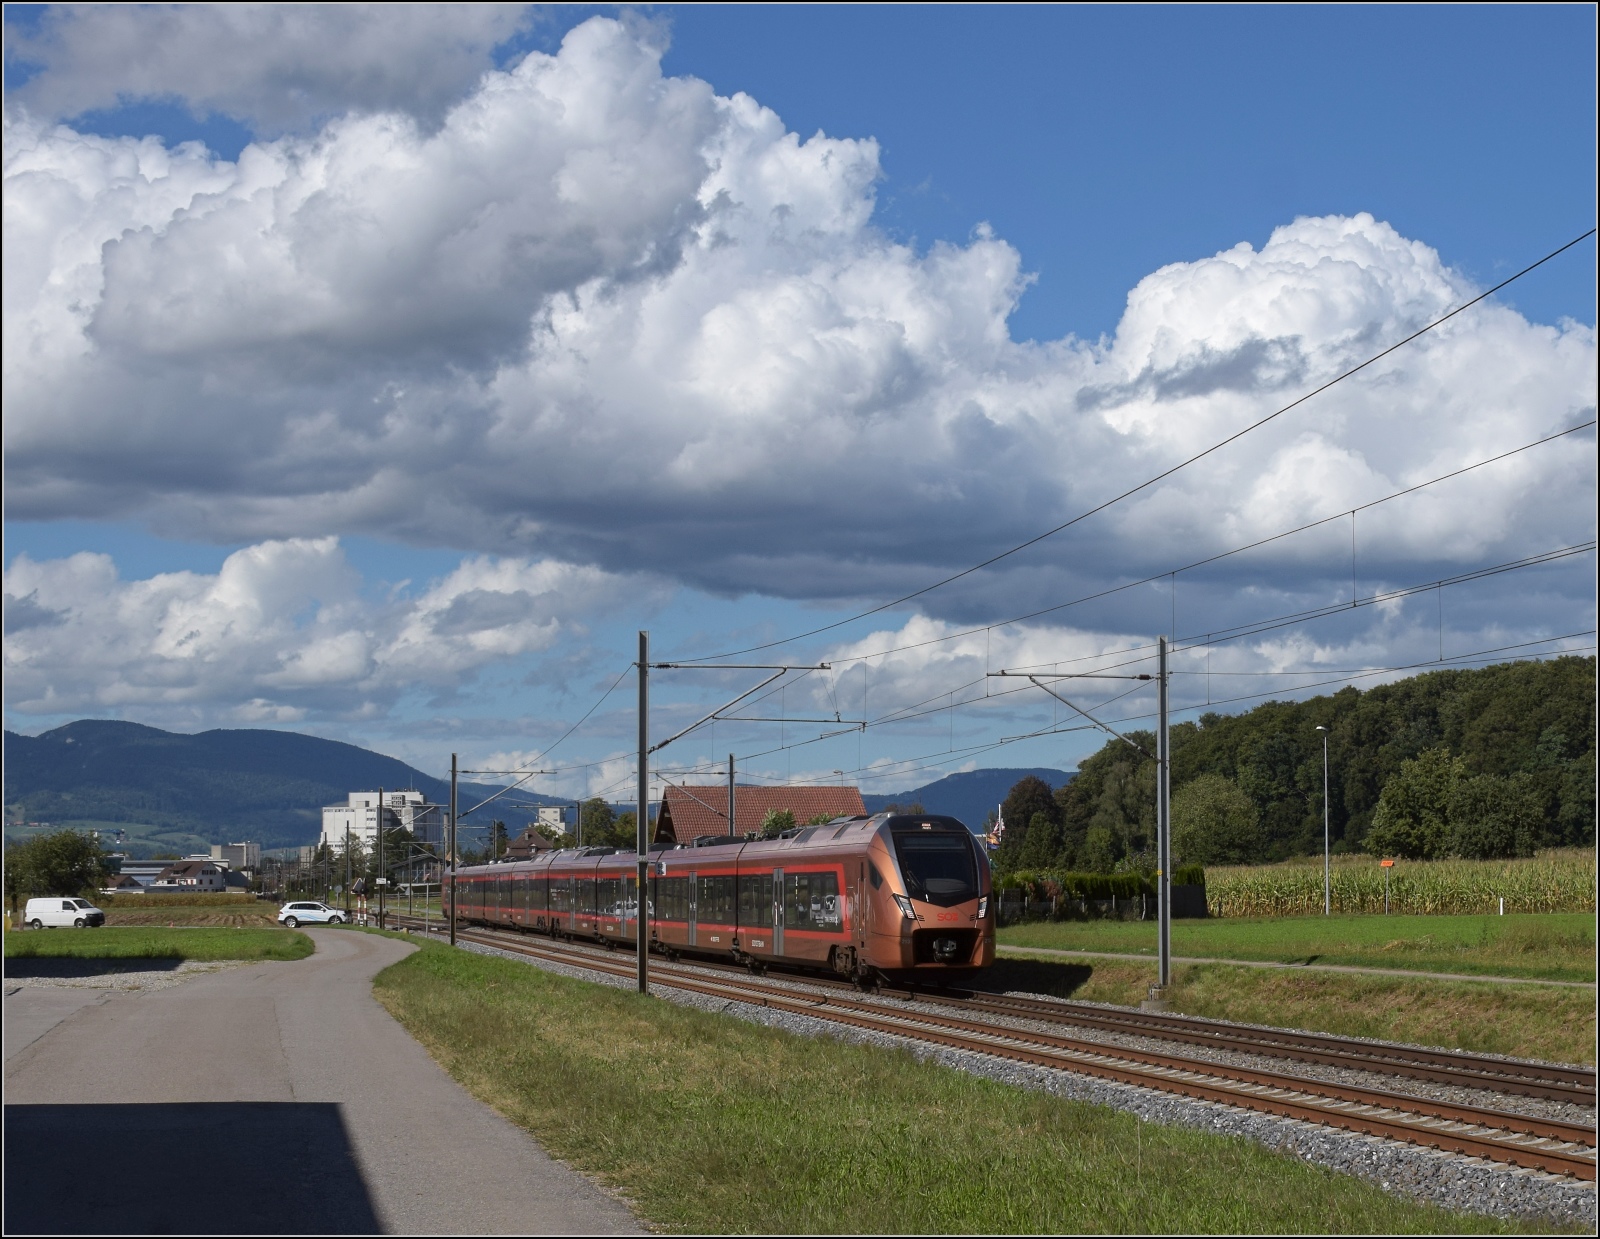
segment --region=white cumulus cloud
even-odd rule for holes
[[[18,555],[5,573],[6,633],[4,651],[7,706],[22,715],[129,712],[177,723],[213,720],[296,722],[311,717],[355,718],[384,713],[410,689],[450,691],[484,668],[548,648],[563,636],[582,635],[581,617],[616,597],[624,583],[590,567],[474,556],[415,595],[371,600],[334,537],[261,543],[233,553],[215,575],[181,572],[123,581],[109,555],[84,553],[45,562]]]

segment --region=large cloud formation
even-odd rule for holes
[[[42,563],[20,555],[5,572],[5,672],[8,701],[21,714],[117,713],[134,707],[145,717],[182,725],[217,719],[238,722],[297,722],[311,715],[358,720],[383,713],[407,690],[432,689],[447,698],[482,667],[548,648],[580,626],[582,616],[617,600],[626,582],[574,565],[473,557],[414,596],[367,597],[335,538],[260,543],[230,555],[216,575],[184,571],[124,582],[109,555],[86,553]]]
[[[1476,294],[1432,249],[1368,215],[1297,219],[1252,245],[1162,267],[1133,288],[1115,334],[1099,340],[1015,341],[1007,320],[1029,283],[1018,252],[980,226],[964,244],[902,245],[873,225],[879,154],[872,140],[796,135],[756,100],[664,74],[651,34],[597,17],[503,71],[487,69],[491,49],[523,18],[508,8],[413,10],[377,40],[340,38],[323,23],[374,22],[365,9],[189,8],[136,19],[128,9],[46,26],[31,46],[50,66],[5,111],[4,429],[11,518],[136,519],[165,534],[258,543],[212,579],[179,574],[124,584],[100,556],[11,567],[13,701],[37,714],[231,694],[266,711],[317,709],[319,683],[379,707],[401,688],[537,648],[620,575],[644,572],[718,593],[875,602],[1039,532],[1237,430]],[[1584,324],[1540,325],[1488,302],[1195,468],[989,574],[928,597],[903,632],[1068,598],[1348,508],[1594,415],[1595,331]],[[1593,440],[1568,439],[1371,517],[1360,528],[1363,582],[1426,579],[1436,566],[1508,559],[1592,536]],[[89,136],[51,118],[132,96],[168,95],[282,132],[226,162],[195,144]],[[1354,570],[1345,532],[1283,543],[1212,573],[1214,598],[1269,614],[1344,589]],[[385,610],[362,602],[331,538],[365,532],[479,555],[421,600]],[[1056,650],[1152,628],[1144,594],[1120,612],[1062,616]],[[914,702],[931,666],[970,672],[972,644],[904,664],[904,685],[882,699]],[[262,49],[250,74],[228,74],[197,51],[245,32]],[[107,50],[165,39],[167,50],[106,72]],[[97,642],[91,673],[50,679]],[[1013,637],[1042,661],[1053,628]],[[442,20],[452,28],[439,57],[424,55]],[[280,597],[260,582],[281,571],[294,586]],[[576,602],[523,604],[560,588]]]
[[[560,50],[490,74],[431,133],[399,111],[346,116],[310,136],[258,143],[229,164],[196,147],[93,137],[7,113],[5,387],[11,515],[128,517],[245,540],[362,531],[511,554],[549,553],[618,570],[657,568],[711,589],[842,596],[876,594],[1026,535],[1216,439],[1465,299],[1473,291],[1427,247],[1366,216],[1295,220],[1266,242],[1159,269],[1136,287],[1112,339],[1013,342],[1006,319],[1027,284],[1017,252],[981,229],[968,244],[916,252],[873,229],[877,150],[871,141],[796,136],[753,100],[659,72],[659,50],[615,22],[596,18],[570,32]],[[1227,544],[1326,503],[1345,504],[1571,421],[1594,402],[1592,329],[1530,324],[1512,310],[1488,304],[1096,528],[1098,544]],[[1417,544],[1467,556],[1526,533],[1522,502],[1547,484],[1559,450],[1511,481],[1473,494],[1475,519],[1408,527]]]

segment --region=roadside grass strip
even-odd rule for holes
[[[1173,921],[1171,940],[1174,955],[1294,963],[1334,964],[1585,982],[1596,981],[1595,917],[1585,912],[1511,915],[1335,915],[1328,917],[1237,918]],[[1145,921],[1035,922],[1004,927],[997,937],[1006,946],[1156,954],[1158,929],[1153,918]]]
[[[121,959],[169,959],[203,961],[244,960],[299,960],[312,954],[315,945],[305,934],[278,928],[170,928],[109,926],[97,929],[33,930],[6,934],[4,956],[8,959],[40,958]]]
[[[1596,1000],[1592,990],[1248,968],[1218,964],[1174,965],[1168,997],[1171,1011],[1202,1017],[1591,1066],[1596,1062]],[[1155,962],[1086,959],[1082,962],[1008,952],[993,968],[992,985],[1094,1002],[1136,1006],[1157,978]]]
[[[1143,1122],[1126,1113],[1019,1089],[918,1060],[911,1053],[805,1037],[541,971],[518,962],[428,944],[378,975],[373,988],[380,1001],[467,1090],[534,1135],[553,1154],[618,1191],[657,1229],[694,1233],[1480,1233],[1525,1232],[1530,1224],[1451,1212],[1387,1195],[1375,1186],[1232,1137]]]

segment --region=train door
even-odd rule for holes
[[[622,893],[622,909],[623,923],[620,930],[622,936],[626,939],[633,939],[637,944],[640,927],[643,922],[640,912],[640,902],[637,889],[637,875],[624,878],[621,883]]]
[[[865,911],[868,901],[865,894],[866,883],[865,868],[865,860],[858,865],[858,878],[850,893],[851,929],[857,940],[858,947],[864,949],[866,945],[866,937],[867,933]]]
[[[780,955],[784,954],[784,901],[783,897],[784,879],[784,869],[775,868],[772,875],[772,933],[774,954]]]
[[[693,947],[697,942],[697,904],[698,884],[696,871],[689,871],[688,880],[689,889],[688,894],[687,927],[686,941],[688,946]]]

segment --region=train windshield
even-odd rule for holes
[[[959,831],[917,830],[893,830],[895,849],[908,894],[913,898],[939,906],[951,906],[979,897],[978,876],[969,832],[963,828]]]

